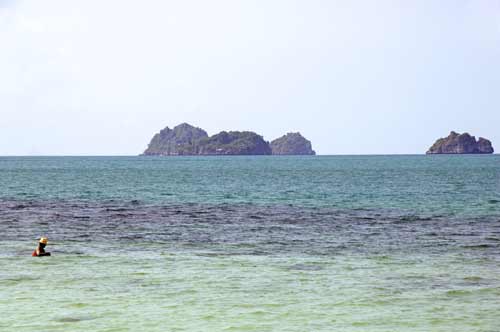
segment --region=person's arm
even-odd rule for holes
[[[39,253],[38,256],[51,256],[51,253],[50,252],[47,252],[43,253]]]

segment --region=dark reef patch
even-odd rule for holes
[[[481,255],[500,255],[500,245],[497,216],[468,218],[455,216],[410,214],[392,210],[373,209],[345,210],[330,208],[308,208],[285,205],[273,206],[246,204],[175,204],[157,205],[139,204],[129,201],[106,201],[102,202],[76,201],[41,201],[28,203],[22,210],[17,208],[22,202],[0,199],[0,231],[5,241],[32,241],[42,234],[54,240],[54,244],[87,242],[91,245],[116,243],[116,250],[128,250],[129,246],[139,246],[133,250],[140,250],[148,243],[160,243],[173,247],[208,248],[215,250],[222,248],[226,254],[251,254],[256,252],[271,255],[290,252],[317,255],[336,255],[343,252],[378,254],[383,255],[396,250],[402,253],[426,252],[440,254],[445,250],[472,250]]]

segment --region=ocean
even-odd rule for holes
[[[376,331],[500,332],[500,155],[412,155],[406,156],[324,156],[140,157],[0,157],[0,331],[152,331]],[[52,257],[30,257],[39,237],[47,236]]]

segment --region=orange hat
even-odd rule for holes
[[[48,238],[46,237],[41,237],[39,241],[39,243],[46,244],[48,243]]]

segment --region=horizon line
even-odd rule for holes
[[[361,154],[354,153],[352,154],[327,154],[305,155],[235,155],[180,155],[158,156],[130,155],[123,155],[119,154],[115,155],[95,154],[97,155],[89,154],[72,155],[58,154],[36,155],[0,155],[0,158],[17,157],[130,157],[153,158],[192,157],[251,157],[294,157],[322,157],[345,156],[411,156],[434,155],[499,155],[500,153],[484,154],[475,153],[467,154],[437,154],[415,153],[370,153],[366,154],[360,153]]]

